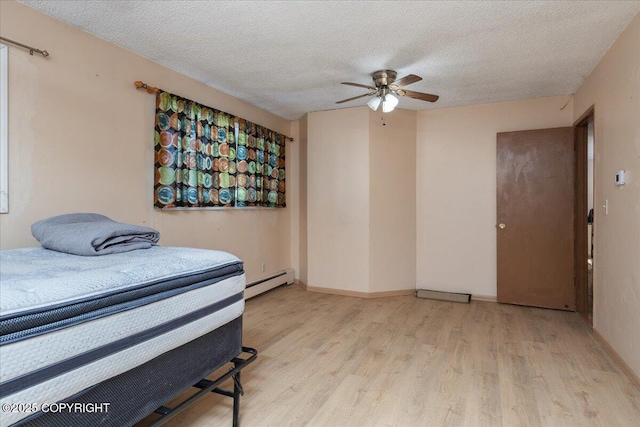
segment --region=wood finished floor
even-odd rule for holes
[[[246,394],[242,399],[240,420],[243,427],[262,426],[640,426],[640,392],[622,372],[595,339],[587,324],[574,313],[481,302],[462,304],[418,299],[412,296],[366,299],[307,292],[296,285],[277,289],[247,302],[244,322],[244,344],[259,349],[259,358],[242,373]],[[231,426],[231,399],[210,394],[166,425],[173,426]]]

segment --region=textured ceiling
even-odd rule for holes
[[[306,112],[365,105],[367,98],[337,106],[334,101],[366,93],[365,89],[340,85],[341,80],[371,84],[369,73],[382,68],[396,69],[399,77],[412,73],[424,78],[407,88],[440,95],[440,100],[433,104],[401,97],[399,108],[409,109],[439,108],[573,93],[640,8],[640,1],[567,2],[561,1],[384,2],[282,1],[36,1],[23,3],[287,119],[297,119]]]

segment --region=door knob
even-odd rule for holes
[[[507,228],[506,227],[506,224],[502,223],[501,222],[498,226],[498,228],[503,229]]]

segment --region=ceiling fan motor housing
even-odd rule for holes
[[[380,70],[375,72],[371,75],[376,87],[388,86],[393,83],[396,79],[397,75],[396,71],[392,70]]]

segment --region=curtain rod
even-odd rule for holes
[[[152,94],[156,94],[158,93],[162,90],[156,87],[149,86],[141,81],[135,81],[134,84],[135,85],[137,89],[142,89],[146,90],[147,93]],[[293,142],[294,138],[284,135],[286,139],[287,139]]]
[[[148,86],[148,85],[140,81],[135,81],[134,84],[135,85],[137,89],[144,89],[150,94],[159,93],[161,89],[154,87]]]
[[[42,50],[23,44],[4,37],[0,36],[0,40],[22,47],[28,50],[29,50],[31,56],[35,53],[33,52],[40,54],[44,57],[48,57],[50,55],[46,50]]]

